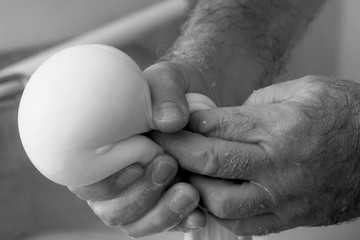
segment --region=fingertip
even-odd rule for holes
[[[143,71],[149,84],[151,94],[153,123],[156,130],[169,133],[170,132],[175,132],[185,127],[189,118],[189,107],[185,95],[185,91],[187,87],[185,83],[185,77],[183,72],[177,64],[166,62],[160,62],[149,67]]]
[[[209,111],[210,110],[206,110],[202,111],[199,111],[195,112],[190,116],[188,126],[189,130],[190,130],[197,133],[207,133],[205,132],[209,131],[209,122],[207,118],[207,114]]]
[[[174,178],[176,174],[178,169],[178,165],[176,161],[171,156],[164,154],[159,154],[154,160],[154,165],[153,170],[151,174],[152,181],[157,185],[162,185],[168,183]]]
[[[184,128],[188,122],[189,118],[189,110],[185,103],[181,100],[171,99],[173,100],[166,100],[160,103],[154,103],[155,106],[153,112],[153,122],[156,129],[162,132],[170,133],[178,131]]]
[[[207,136],[211,133],[215,133],[213,132],[218,129],[219,122],[221,122],[221,108],[217,108],[219,109],[211,110],[206,110],[198,111],[190,115],[188,126],[189,130],[193,131],[193,132],[202,134],[203,135]]]
[[[179,183],[174,186],[173,191],[169,205],[170,210],[175,213],[185,213],[194,210],[198,205],[200,200],[200,196],[196,189],[192,186],[190,184],[184,183]]]

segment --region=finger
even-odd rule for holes
[[[263,148],[256,144],[243,143],[223,140],[216,138],[208,138],[198,134],[186,131],[182,131],[172,134],[165,134],[158,132],[154,132],[151,134],[151,138],[163,147],[167,153],[175,157],[182,168],[195,173],[216,177],[224,178],[253,180],[257,178],[263,168],[267,167],[271,162]]]
[[[242,182],[242,183],[199,176],[194,176],[190,178],[190,183],[195,186],[199,192],[205,208],[217,217],[224,218],[246,218],[266,213],[273,212],[275,205],[275,197],[271,190],[263,185],[255,184],[252,182]]]
[[[241,219],[223,219],[213,216],[215,220],[239,236],[256,236],[267,235],[272,233],[276,233],[288,229],[283,221],[273,213],[267,213],[265,214],[259,215],[247,218]]]
[[[143,71],[148,81],[152,98],[153,120],[155,127],[162,132],[173,132],[183,128],[186,124],[188,120],[189,111],[187,102],[185,96],[186,89],[188,88],[188,78],[185,77],[182,70],[175,64],[162,62],[151,66]]]
[[[162,62],[155,64],[144,70],[144,73],[148,81],[152,98],[153,122],[157,130],[164,132],[174,132],[180,130],[187,124],[189,115],[189,107],[185,95],[188,91],[200,93],[205,93],[201,83],[204,78],[200,71],[190,65],[180,64],[169,62]]]
[[[190,232],[199,230],[205,227],[206,225],[206,217],[204,213],[204,212],[199,209],[198,209],[194,211],[187,217],[173,228],[169,230],[171,231],[186,232]]]
[[[145,175],[140,179],[134,183],[124,191],[117,195],[115,198],[103,201],[88,201],[89,205],[93,210],[107,225],[114,226],[136,220],[147,211],[152,208],[161,197],[165,188],[172,180],[176,174],[177,169],[177,165],[175,160],[169,156],[165,155],[158,155],[146,168]]]
[[[184,183],[178,183],[166,192],[163,198],[150,210],[143,216],[139,220],[126,224],[121,225],[121,229],[127,234],[132,237],[139,237],[146,236],[165,231],[172,228],[178,224],[182,221],[195,210],[198,205],[199,201],[199,196],[197,191],[191,185]]]
[[[74,193],[79,198],[83,200],[93,200],[91,201],[100,200],[105,200],[110,199],[116,196],[123,191],[129,186],[143,175],[144,171],[142,167],[138,164],[133,164],[123,169],[109,177],[101,181],[87,186],[77,187],[68,187],[70,191]]]
[[[304,129],[302,124],[304,115],[290,104],[271,104],[266,106],[247,106],[227,108],[221,108],[205,111],[198,111],[192,115],[189,125],[191,130],[206,136],[218,138],[226,140],[257,145],[263,149],[267,159],[277,159],[283,151],[281,146],[288,146],[288,141],[290,137],[303,133]],[[258,160],[263,160],[258,158]]]
[[[233,141],[240,141],[248,143],[258,143],[262,141],[264,136],[267,134],[269,124],[273,121],[274,112],[269,111],[268,108],[273,108],[272,106],[264,107],[258,107],[248,106],[246,107],[236,107],[218,108],[211,110],[194,112],[191,116],[188,126],[191,131],[196,132],[209,137],[215,137]]]

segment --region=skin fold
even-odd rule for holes
[[[359,170],[358,149],[359,121],[358,117],[360,88],[357,82],[320,76],[311,76],[274,85],[272,81],[284,68],[291,51],[326,0],[199,0],[194,3],[194,7],[177,40],[162,60],[145,70],[152,97],[153,121],[158,131],[150,133],[150,137],[164,148],[167,154],[157,156],[148,166],[134,165],[110,178],[90,186],[69,189],[80,198],[86,200],[95,213],[108,225],[116,226],[132,237],[144,236],[168,230],[192,231],[205,226],[205,212],[238,235],[262,235],[300,226],[324,226],[352,220],[359,216]],[[212,98],[220,108],[208,111],[199,111],[189,118],[185,105],[185,92],[200,92]],[[122,179],[120,188],[116,183],[118,178]]]
[[[261,235],[280,231],[299,226],[322,226],[348,221],[359,216],[359,191],[358,184],[360,183],[358,142],[359,84],[346,80],[330,79],[323,77],[311,76],[300,79],[270,86],[253,93],[243,105],[235,108],[219,108],[214,110],[198,112],[191,116],[189,127],[190,131],[182,131],[172,134],[154,133],[153,138],[178,160],[180,167],[198,175],[190,176],[190,183],[198,189],[204,205],[220,221],[239,235]]]

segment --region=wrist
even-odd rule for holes
[[[261,88],[269,84],[269,79],[266,77],[267,73],[263,71],[262,66],[250,54],[245,51],[240,54],[226,54],[223,50],[221,55],[217,53],[210,56],[207,56],[198,51],[185,48],[178,48],[177,51],[172,51],[161,60],[177,64],[185,73],[184,75],[190,76],[188,92],[197,92],[206,95],[216,102],[217,106],[230,106],[241,105],[254,90]]]
[[[168,53],[162,59],[168,61],[173,62],[196,69],[201,73],[204,85],[209,96],[220,106],[241,105],[254,90],[265,86],[269,84],[269,75],[262,62],[257,56],[255,51],[249,47],[249,40],[245,38],[244,31],[238,22],[240,21],[243,15],[243,6],[248,0],[239,1],[229,0],[209,0],[204,1],[200,0],[188,22],[185,25],[182,33]]]
[[[323,0],[315,0],[311,3],[305,3],[301,0],[276,0],[271,1],[259,0],[199,0],[186,24],[184,25],[182,33],[168,53],[162,58],[164,60],[192,66],[200,71],[205,79],[205,85],[209,92],[216,96],[215,100],[219,106],[241,105],[254,90],[269,85],[274,77],[281,71],[286,61],[289,52],[320,4]]]

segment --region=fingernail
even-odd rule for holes
[[[144,172],[142,168],[140,167],[130,167],[124,171],[116,180],[116,186],[123,188],[127,187],[137,180],[143,173]]]
[[[177,190],[170,202],[169,205],[170,211],[171,209],[174,213],[178,213],[182,212],[187,208],[194,202],[192,198],[189,193],[180,189],[178,190]]]
[[[184,117],[184,114],[181,108],[176,102],[172,101],[166,101],[164,102],[163,102],[159,105],[157,113],[157,118],[160,120],[169,120],[180,119]]]
[[[152,173],[152,178],[154,183],[159,184],[163,184],[167,182],[174,174],[176,170],[176,166],[172,163],[165,160],[162,160],[156,165],[154,170]]]

